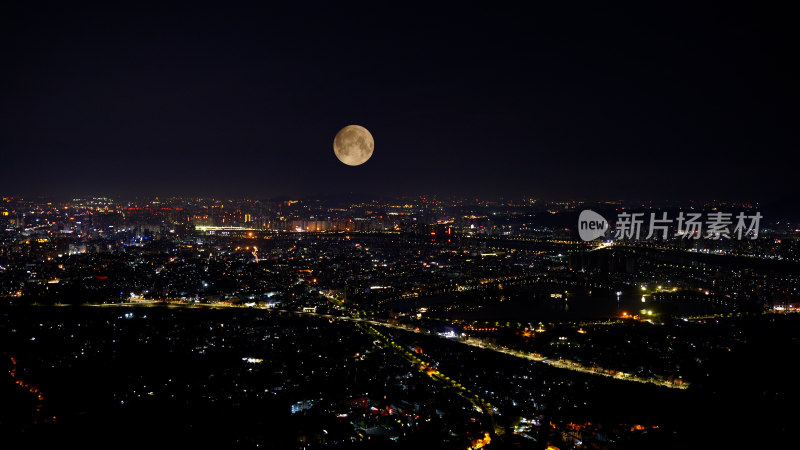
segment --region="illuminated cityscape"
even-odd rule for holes
[[[796,345],[800,251],[796,224],[766,222],[752,241],[669,240],[584,242],[577,237],[577,211],[588,207],[609,211],[656,206],[613,203],[545,202],[534,200],[444,200],[425,196],[384,201],[230,200],[175,198],[128,201],[89,197],[62,202],[3,197],[0,272],[9,402],[3,424],[29,432],[76,433],[99,424],[109,433],[122,432],[133,424],[167,432],[176,440],[216,441],[237,446],[299,447],[413,445],[434,441],[449,449],[495,445],[591,448],[683,445],[715,427],[715,433],[736,433],[724,404],[732,394],[746,407],[786,406],[797,392],[785,375]],[[778,433],[790,420],[776,409],[758,418],[760,426]],[[716,415],[720,423],[709,423],[706,414]],[[705,203],[695,209],[724,207]],[[223,426],[231,433],[212,433]]]

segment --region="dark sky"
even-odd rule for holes
[[[513,197],[527,194],[543,198],[764,199],[793,196],[798,146],[798,36],[790,12],[761,6],[678,7],[673,4],[616,7],[566,2],[520,7],[493,3],[439,5],[336,2],[298,3],[296,8],[267,6],[233,7],[137,7],[138,2],[125,2],[128,7],[30,6],[25,2],[5,2],[0,18],[0,193],[40,195],[203,195],[264,197],[354,192],[387,195],[430,193]],[[363,166],[347,167],[336,160],[331,145],[336,132],[348,123],[368,127],[376,141],[374,156]]]

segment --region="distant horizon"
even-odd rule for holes
[[[353,192],[347,193],[288,194],[282,193],[266,195],[189,194],[174,194],[170,193],[156,194],[147,193],[139,194],[90,193],[74,194],[35,194],[0,192],[0,197],[30,200],[51,200],[66,202],[78,199],[97,199],[104,198],[112,200],[131,201],[135,200],[150,201],[157,199],[208,199],[220,201],[236,201],[327,200],[390,200],[428,197],[442,201],[457,200],[488,201],[493,202],[531,200],[538,202],[551,203],[638,203],[636,202],[665,204],[698,203],[749,203],[756,204],[777,203],[781,200],[764,200],[725,198],[684,198],[680,199],[623,197],[619,198],[586,198],[541,196],[521,194],[515,195],[499,195],[483,194],[468,195],[427,193],[391,194],[373,194]]]

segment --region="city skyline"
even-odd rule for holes
[[[0,429],[23,442],[112,443],[133,426],[142,428],[135,441],[214,442],[233,447],[319,448],[420,448],[420,442],[453,449],[522,447],[536,449],[701,448],[746,440],[775,443],[793,439],[789,410],[800,394],[791,371],[800,317],[798,222],[760,213],[749,204],[723,203],[666,206],[616,203],[450,201],[424,197],[394,201],[263,201],[168,198],[131,202],[100,198],[74,199],[63,203],[4,197],[0,201],[0,328],[8,338],[0,341],[0,363],[8,370],[0,389],[9,406],[0,413]],[[620,221],[604,239],[581,235],[584,221],[627,217],[631,227]],[[742,429],[742,410],[760,412]],[[632,224],[646,217],[639,234]],[[676,210],[688,212],[685,226]]]

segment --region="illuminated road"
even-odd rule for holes
[[[423,359],[420,354],[416,354],[409,351],[404,347],[398,344],[388,337],[381,333],[364,321],[357,325],[370,335],[375,338],[386,348],[390,349],[409,362],[445,387],[453,388],[456,393],[468,401],[477,411],[486,413],[490,415],[497,412],[497,409],[485,400],[481,398],[457,381],[443,374],[436,368],[431,366],[430,362]]]
[[[545,364],[555,368],[574,371],[592,375],[602,376],[618,380],[649,384],[672,389],[687,389],[690,383],[676,377],[672,380],[666,378],[642,377],[623,372],[605,369],[595,366],[587,366],[574,361],[562,359],[551,359],[539,354],[520,351],[494,345],[480,339],[469,337],[469,338],[450,340],[466,345],[494,351],[519,358]],[[251,307],[220,303],[216,304],[205,304],[201,307],[210,309],[221,308],[247,308],[318,317],[330,320],[338,320],[363,323],[371,325],[390,328],[408,332],[438,336],[440,335],[430,332],[360,317],[356,311],[348,311],[349,316],[326,314],[252,306]],[[165,304],[169,307],[201,308],[193,303],[148,300],[110,304],[92,305],[99,307],[141,307],[161,305]],[[341,301],[331,296],[326,297],[339,307],[344,307]],[[447,338],[441,336],[442,340]]]
[[[689,383],[679,379],[674,382],[666,379],[638,377],[632,374],[616,371],[607,370],[597,367],[592,367],[583,365],[574,361],[551,359],[539,354],[520,351],[503,347],[499,347],[476,338],[470,337],[466,339],[458,339],[453,341],[463,344],[484,349],[492,350],[497,352],[524,359],[549,365],[556,368],[575,371],[592,375],[598,375],[625,381],[630,381],[647,384],[653,384],[662,387],[681,389],[688,389]],[[425,331],[412,329],[405,327],[392,325],[380,322],[370,321],[372,324],[423,334],[432,334]]]

